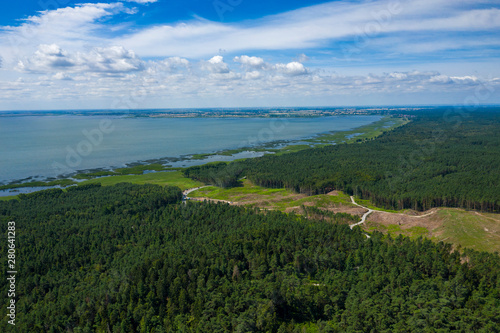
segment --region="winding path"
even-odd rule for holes
[[[189,198],[188,196],[190,193],[200,189],[203,188],[213,186],[211,185],[204,185],[206,186],[202,186],[185,190],[183,191],[183,195],[182,202],[186,203],[187,200],[203,201],[205,200],[215,202],[221,202],[226,203],[233,204],[233,202],[225,200],[214,199],[208,198]]]
[[[184,202],[185,202],[189,199],[188,196],[191,192],[193,192],[202,188],[208,187],[211,185],[205,185],[207,186],[202,186],[194,188],[187,189],[182,192],[183,197],[182,200]]]
[[[387,212],[379,210],[374,210],[356,203],[354,197],[350,195],[351,202],[355,205],[362,208],[368,210],[362,216],[360,221],[349,226],[352,230],[356,226],[360,225],[365,223],[367,217],[372,213],[376,211],[382,213],[402,215],[409,217],[418,218],[422,218],[430,215],[435,213],[435,211],[422,215],[417,216],[413,216],[404,214]],[[190,193],[203,188],[211,186],[212,185],[207,185],[184,190],[183,195],[182,201],[185,202],[190,199],[188,196]],[[225,202],[231,204],[232,202],[224,200],[210,199],[204,198],[211,201],[221,202]],[[365,233],[368,239],[370,236]]]
[[[414,218],[421,218],[431,215],[435,213],[435,211],[430,211],[432,212],[423,215],[415,216],[408,215],[404,214],[400,214],[398,213],[399,215],[403,215]]]
[[[360,221],[354,224],[350,225],[350,228],[353,229],[354,227],[362,224],[365,223],[366,219],[371,213],[376,211],[376,212],[389,214],[402,215],[413,218],[422,218],[433,214],[437,211],[432,211],[429,213],[423,215],[413,216],[405,214],[387,212],[379,210],[374,210],[356,203],[353,196],[350,196],[352,203],[357,206],[367,210],[362,217]],[[369,235],[365,233],[365,234],[369,239],[370,237]],[[478,214],[477,211],[476,214]]]
[[[400,213],[396,213],[388,212],[380,210],[372,209],[363,206],[355,202],[354,197],[350,196],[352,203],[360,207],[368,210],[362,217],[361,221],[355,224],[351,225],[350,224],[351,229],[355,226],[359,225],[365,222],[367,216],[373,212],[376,212],[388,214],[401,215],[406,217],[415,218],[421,218],[429,216],[435,213],[436,212],[435,210],[423,215],[416,215],[414,216]]]
[[[360,225],[364,223],[368,215],[372,213],[374,210],[368,208],[360,205],[357,203],[355,201],[353,196],[350,196],[352,203],[360,207],[368,210],[362,217],[360,221],[354,224],[350,225],[351,230],[352,229],[356,226]]]

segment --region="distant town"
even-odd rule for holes
[[[341,115],[377,115],[394,114],[398,112],[419,111],[429,109],[426,107],[372,107],[368,108],[358,107],[341,108],[329,107],[319,107],[313,108],[217,108],[195,109],[147,109],[125,110],[64,110],[30,111],[7,111],[0,113],[0,117],[27,116],[102,116],[127,117],[138,118],[142,117],[157,118],[224,118],[229,117],[254,118],[259,117],[263,118],[284,117],[294,118],[299,117],[319,117]]]

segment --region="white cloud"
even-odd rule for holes
[[[304,65],[298,62],[291,62],[287,64],[276,64],[274,67],[277,71],[287,75],[294,76],[300,75],[304,75],[308,73],[308,71],[304,66]]]
[[[232,72],[219,72],[217,73],[211,73],[208,77],[208,78],[214,80],[215,85],[219,85],[219,82],[222,81],[233,80],[237,80],[241,79],[241,75],[240,73]]]
[[[107,48],[97,47],[86,53],[79,52],[72,54],[65,51],[55,44],[48,45],[42,44],[34,54],[34,55],[18,62],[17,69],[21,71],[30,73],[63,72],[80,72],[109,73],[113,74],[120,73],[126,73],[134,71],[139,71],[144,69],[144,62],[138,58],[133,51],[127,50],[119,46],[105,47]]]
[[[255,80],[261,78],[262,76],[261,72],[257,71],[246,72],[244,78],[247,80]]]
[[[395,72],[394,73],[390,73],[389,76],[391,78],[393,78],[399,80],[403,80],[407,78],[407,74],[403,73]]]
[[[55,44],[67,50],[74,51],[80,50],[90,45],[97,46],[110,43],[108,39],[99,36],[116,28],[98,22],[103,19],[119,13],[129,12],[130,10],[121,3],[112,3],[108,4],[100,3],[95,4],[84,4],[73,7],[60,8],[56,10],[50,10],[42,11],[37,15],[29,17],[19,26],[8,26],[0,27],[0,47],[2,55],[10,66],[14,66],[20,57],[25,56],[33,52],[42,44],[50,45]]]
[[[440,91],[440,93],[453,92],[463,94],[468,91],[472,94],[479,87],[487,86],[496,91],[500,89],[500,81],[497,77],[482,81],[475,76],[450,76],[433,71],[392,72],[378,75],[332,75],[319,72],[313,75],[303,64],[296,62],[269,64],[268,70],[251,70],[242,67],[237,71],[231,71],[220,54],[208,60],[193,64],[182,58],[172,58],[144,63],[145,71],[129,71],[129,66],[118,67],[121,77],[101,76],[99,70],[109,71],[108,68],[82,72],[82,68],[91,68],[90,64],[80,61],[80,59],[94,59],[89,63],[96,64],[95,58],[106,59],[116,54],[120,58],[127,54],[126,50],[102,52],[107,57],[76,57],[53,45],[42,47],[43,54],[48,54],[52,57],[64,56],[74,60],[74,65],[65,70],[53,70],[51,76],[40,77],[18,81],[8,89],[0,90],[0,98],[13,99],[26,95],[39,98],[80,99],[82,95],[91,98],[116,98],[133,94],[140,90],[148,100],[168,98],[185,99],[192,101],[208,98],[223,98],[228,96],[244,98],[250,96],[266,98],[313,98],[333,96],[356,96],[360,94],[411,94]],[[142,107],[139,103],[131,107]],[[63,87],[57,82],[64,82]],[[42,62],[46,67],[48,62]]]
[[[310,60],[308,56],[303,53],[299,55],[298,62],[302,63],[305,62],[309,61]]]
[[[245,24],[223,24],[200,20],[174,25],[162,25],[144,29],[120,39],[121,43],[129,48],[140,49],[145,56],[176,55],[191,57],[205,56],[214,52],[214,48],[234,52],[249,50],[271,50],[316,48],[328,45],[328,41],[350,38],[362,44],[371,39],[376,39],[378,35],[421,32],[435,33],[432,38],[452,43],[454,48],[460,48],[464,38],[456,38],[450,41],[446,32],[475,31],[486,31],[493,33],[500,28],[500,9],[495,8],[477,9],[467,8],[474,5],[474,1],[453,2],[442,0],[426,1],[401,0],[397,3],[391,0],[365,1],[357,2],[337,1],[308,7],[252,21]],[[500,41],[496,39],[496,45],[500,47]]]
[[[204,61],[201,68],[205,70],[214,73],[222,74],[225,73],[229,73],[230,71],[227,64],[224,61],[222,56],[218,55],[213,57],[209,60],[205,62]]]
[[[499,101],[500,78],[480,79],[474,76],[447,76],[438,72],[395,72],[378,75],[285,75],[277,70],[257,71],[248,71],[244,69],[224,73],[198,70],[209,62],[191,64],[193,68],[180,67],[178,71],[173,72],[161,66],[159,62],[147,62],[148,70],[133,72],[118,77],[110,76],[95,76],[95,73],[77,73],[59,72],[41,77],[29,76],[22,80],[0,81],[0,98],[4,106],[17,101],[23,105],[31,101],[43,102],[70,101],[77,102],[83,107],[95,100],[96,107],[130,107],[134,108],[172,106],[213,106],[232,98],[235,107],[252,98],[258,105],[267,100],[280,101],[301,101],[310,105],[324,101],[334,104],[341,98],[359,104],[361,96],[382,96],[389,94],[409,97],[414,96],[413,101],[420,103],[431,101],[422,96],[439,91],[439,95],[452,94],[458,96],[453,100],[459,103],[467,96],[475,96],[476,90],[481,89],[482,96],[487,92]],[[437,81],[437,77],[450,78],[447,85]],[[212,62],[220,65],[224,59],[216,58]],[[139,91],[141,99],[134,99]],[[115,103],[122,100],[127,103]],[[202,101],[210,101],[208,105]]]
[[[246,55],[241,55],[243,56],[238,56],[234,57],[233,61],[241,64],[245,66],[257,69],[261,69],[266,67],[267,66],[263,58],[252,56],[250,57]]]
[[[447,75],[443,75],[439,74],[441,75],[437,75],[430,77],[429,82],[434,83],[448,83],[452,82],[448,76]]]
[[[171,70],[179,68],[187,68],[190,66],[190,62],[187,59],[178,57],[172,57],[162,60],[162,64],[166,66],[166,68],[167,68]]]
[[[366,0],[357,2],[337,1],[303,8],[280,14],[240,23],[223,24],[198,18],[183,23],[158,25],[129,30],[126,25],[107,25],[102,20],[118,13],[134,13],[133,9],[127,8],[122,2],[112,3],[82,4],[77,6],[44,11],[29,18],[20,27],[3,27],[4,33],[0,33],[0,44],[7,55],[2,56],[11,60],[20,48],[34,49],[38,44],[55,44],[72,51],[89,44],[93,46],[118,45],[137,52],[142,57],[180,57],[201,58],[213,54],[220,49],[233,53],[249,50],[286,50],[324,47],[336,41],[353,40],[358,47],[392,36],[397,37],[399,42],[391,44],[407,53],[418,51],[432,52],[434,47],[445,44],[447,49],[459,49],[464,46],[471,48],[471,42],[478,39],[465,37],[449,38],[446,32],[483,31],[489,33],[489,47],[500,47],[500,39],[495,32],[500,28],[500,8],[494,8],[495,2],[466,0],[458,2],[421,0],[417,2],[412,0],[400,0],[396,2],[389,0]],[[416,41],[408,42],[415,33],[432,33],[432,40],[427,47]],[[299,55],[298,62],[307,61],[306,55]],[[153,0],[133,0],[140,3],[149,3]],[[487,4],[487,8],[476,8],[482,4]]]
[[[113,3],[82,4],[70,7],[44,11],[23,21],[20,26],[0,27],[0,52],[3,60],[0,98],[25,100],[50,99],[106,98],[127,95],[142,87],[151,98],[176,97],[190,101],[199,98],[222,98],[230,93],[235,96],[303,96],[375,94],[385,93],[396,95],[426,91],[430,93],[464,93],[486,82],[479,79],[473,63],[453,52],[453,58],[469,65],[466,69],[450,65],[444,71],[440,65],[428,66],[403,56],[411,53],[412,57],[457,50],[477,58],[484,68],[499,62],[496,57],[500,43],[500,13],[498,1],[482,0],[464,0],[457,2],[446,0],[398,0],[362,0],[358,1],[335,1],[267,17],[238,23],[222,23],[212,22],[196,17],[188,22],[141,27],[126,23],[116,24],[108,19],[117,14],[132,14],[139,9],[129,9],[135,4]],[[370,66],[379,74],[367,75],[369,67],[346,62],[341,63],[346,75],[331,75],[342,58],[340,45],[345,42],[355,47],[359,64]],[[487,83],[500,89],[499,79],[491,78]],[[226,63],[222,55],[212,56],[219,52],[235,62]],[[155,0],[132,0],[137,3],[151,3]],[[307,68],[302,64],[310,58],[301,52],[312,56]],[[495,66],[490,66],[496,76],[500,73]],[[470,32],[481,31],[480,38]],[[408,72],[407,67],[422,69]],[[262,55],[274,60],[266,62]],[[392,60],[402,61],[393,66]]]
[[[24,61],[19,61],[18,66],[17,66],[19,70],[30,72],[47,72],[53,70],[62,70],[62,69],[75,66],[74,61],[69,57],[67,53],[62,50],[58,45],[54,44],[49,45],[41,44],[33,56],[29,58]]]
[[[53,79],[60,80],[73,80],[73,78],[67,74],[62,72],[58,72],[52,76]]]
[[[142,70],[144,69],[144,62],[138,58],[133,51],[127,50],[120,46],[111,46],[113,47],[99,48],[95,48],[93,51],[86,54],[78,54],[80,62],[86,70],[93,72],[108,73],[124,73]]]

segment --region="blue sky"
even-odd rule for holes
[[[0,19],[0,110],[27,109],[83,109],[201,107],[282,106],[413,105],[445,104],[468,105],[500,103],[500,0],[450,0],[292,1],[221,0],[197,1],[145,0],[112,1],[28,0],[2,4]]]
[[[205,0],[186,0],[180,1],[165,0],[148,3],[147,10],[141,11],[141,14],[129,19],[139,25],[143,25],[173,23],[183,20],[190,20],[195,16],[199,16],[208,20],[230,22],[237,22],[243,20],[254,19],[297,9],[307,6],[330,2],[322,0],[315,0],[303,1],[299,0],[277,1],[221,0],[223,1]],[[42,10],[69,7],[84,3],[114,3],[118,1],[86,1],[62,0],[24,0],[8,2],[2,5],[2,11],[0,14],[0,18],[3,25],[13,25],[17,24],[19,20],[36,14]],[[115,17],[109,22],[120,23],[122,17]]]

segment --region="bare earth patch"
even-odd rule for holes
[[[432,239],[436,241],[441,241],[452,243],[455,250],[459,245],[463,248],[470,248],[481,251],[493,252],[497,251],[500,252],[500,219],[498,219],[498,214],[492,214],[475,212],[454,208],[438,208],[419,214],[419,217],[409,215],[380,212],[374,212],[368,216],[366,224],[362,227],[368,232],[377,230],[395,236],[401,234],[412,237],[424,236]]]
[[[434,214],[429,215],[422,217],[418,217],[410,215],[393,213],[381,212],[375,211],[367,217],[369,221],[385,225],[399,225],[402,230],[417,226],[420,227],[425,227],[431,231],[443,224],[438,220]],[[429,211],[422,214],[423,216],[431,212]]]
[[[234,203],[237,205],[251,205],[257,207],[269,209],[274,209],[276,204],[283,201],[296,201],[308,197],[303,194],[289,194],[285,195],[277,194],[263,196],[258,194],[249,194],[242,197],[238,198],[237,202]]]
[[[408,210],[393,212],[381,211],[372,206],[373,211],[360,226],[367,232],[379,231],[395,237],[400,234],[414,238],[422,236],[438,241],[452,243],[455,249],[459,246],[490,252],[500,251],[500,215],[452,208],[436,208],[423,212]],[[243,189],[233,189],[218,191],[215,195],[210,193],[210,189],[200,190],[192,200],[207,200],[215,202],[224,202],[234,205],[255,207],[264,211],[269,210],[278,210],[288,213],[304,214],[302,206],[314,206],[320,209],[337,213],[346,213],[361,217],[367,212],[367,208],[354,205],[348,196],[339,191],[332,191],[325,195],[309,196],[292,192],[287,190],[281,190],[261,188],[245,181]],[[210,199],[203,197],[206,192],[207,196],[218,197],[218,199]]]
[[[296,206],[292,207],[287,207],[284,211],[285,213],[289,213],[293,212],[295,213],[299,213],[299,214],[303,212],[303,211],[300,206]]]
[[[204,201],[217,202],[215,203],[219,202],[233,204],[235,203],[226,200],[222,200],[209,198],[200,197],[196,197],[194,198],[189,198],[189,200],[196,201],[200,201],[202,202]]]
[[[410,215],[375,211],[368,216],[366,225],[364,226],[365,230],[377,230],[383,232],[388,232],[392,234],[401,234],[409,236],[424,236],[429,238],[438,236],[435,231],[440,230],[443,225],[442,219],[439,218],[436,214],[432,214],[421,217],[417,217]]]
[[[340,192],[336,190],[334,190],[328,193],[327,194],[327,195],[334,196],[339,196]]]
[[[339,205],[332,209],[335,213],[349,213],[347,214],[362,216],[367,210],[360,207],[355,207],[344,205]]]

